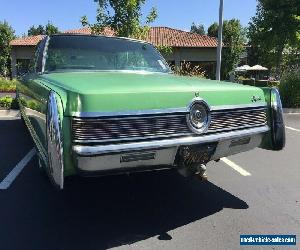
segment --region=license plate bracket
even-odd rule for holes
[[[180,147],[179,152],[182,164],[187,167],[194,166],[202,164],[205,164],[210,161],[210,160],[216,149],[217,144],[199,144],[201,145],[182,146]]]

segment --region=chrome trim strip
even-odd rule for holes
[[[183,107],[185,108],[176,108],[160,109],[140,110],[133,110],[110,112],[73,112],[70,114],[74,117],[82,117],[86,118],[97,117],[101,117],[120,116],[146,115],[153,114],[159,114],[178,113],[188,113],[188,111],[187,107]]]
[[[74,145],[72,148],[74,152],[78,155],[83,156],[89,156],[93,155],[109,153],[125,151],[136,150],[142,150],[156,148],[169,147],[185,145],[189,145],[201,143],[212,142],[236,138],[240,137],[249,136],[262,133],[269,131],[269,126],[264,126],[262,127],[253,128],[245,130],[234,131],[223,133],[214,134],[195,137],[190,136],[185,138],[173,139],[160,140],[141,142],[130,143],[105,145],[97,146],[90,146]]]
[[[46,124],[46,115],[42,113],[27,107],[24,107],[24,110],[27,115],[28,116],[32,116],[37,117],[44,121]]]
[[[109,139],[95,140],[83,139],[77,140],[79,139],[74,139],[73,142],[78,143],[84,144],[91,143],[106,143],[110,142],[110,143],[126,141],[134,141],[159,138],[163,139],[172,137],[172,138],[176,137],[185,136],[191,136],[195,134],[191,132],[192,133],[180,133],[173,135],[159,135],[140,137],[130,137],[118,139]]]
[[[252,104],[235,105],[227,105],[215,106],[211,106],[211,111],[227,110],[234,109],[251,108],[267,108],[267,103],[254,103]]]
[[[49,98],[47,106],[48,110],[46,120],[47,144],[48,160],[48,164],[46,168],[46,171],[49,177],[53,184],[63,190],[64,182],[64,170],[63,147],[63,141],[61,127],[61,122],[59,116],[59,112],[56,98],[55,94],[52,90],[49,95]]]
[[[139,110],[127,110],[123,111],[107,112],[71,112],[71,116],[75,117],[84,118],[102,117],[123,116],[143,115],[158,114],[180,113],[188,113],[189,111],[189,107],[182,107],[180,108],[173,108],[161,109]],[[233,109],[252,108],[265,108],[267,107],[267,103],[256,103],[252,104],[232,105],[210,106],[210,111],[227,110]]]
[[[169,118],[186,117],[184,116],[188,113],[185,112],[177,114],[175,114],[179,112],[177,112],[172,114],[163,113],[161,114],[165,114],[164,116],[160,116],[155,114],[156,113],[150,113],[154,115],[152,115],[148,117],[142,117],[142,119],[146,119],[161,118],[161,117],[166,118],[166,117]],[[133,115],[125,118],[127,119],[125,120],[134,120],[141,117]],[[80,118],[82,117],[74,117],[73,120],[81,122],[81,121],[85,122],[87,121]],[[112,117],[110,115],[108,120],[120,120],[120,117]],[[97,119],[89,119],[92,121],[99,121],[99,119],[95,118]],[[105,117],[107,116],[103,116],[101,118]]]
[[[125,138],[113,139],[90,140],[88,139],[74,139],[73,142],[78,143],[84,144],[93,143],[107,143],[109,142],[114,143],[112,142],[134,141],[141,140],[159,138],[163,139],[164,138],[168,138],[172,137],[172,138],[176,137],[185,136],[185,137],[194,135],[196,134],[191,132],[189,133],[180,133],[172,135],[158,135],[152,136],[138,137],[134,137],[130,138],[130,137]],[[265,124],[260,124],[262,125],[247,125],[234,128],[220,129],[209,130],[205,133],[213,133],[227,132],[230,130],[236,130],[247,129],[252,127],[260,127]],[[206,134],[204,133],[203,133],[204,136]]]
[[[47,36],[46,41],[43,52],[42,62],[42,66],[41,73],[44,73],[45,69],[46,57],[48,50],[49,40],[50,40],[49,36]]]
[[[79,139],[81,140],[75,139],[72,141],[75,143],[87,144],[90,143],[106,143],[111,142],[109,143],[119,142],[121,143],[125,141],[135,141],[142,140],[159,138],[161,139],[173,137],[172,138],[178,137],[182,136],[180,137],[186,136],[184,137],[195,135],[195,133],[191,133],[180,133],[172,135],[157,135],[153,136],[137,137],[128,138],[112,139],[93,140],[85,139]],[[246,126],[237,127],[233,129],[234,128],[223,129],[219,129],[208,131],[208,133],[214,133],[227,132],[230,130],[238,130],[251,128],[256,127],[252,125],[244,125]],[[257,128],[259,126],[257,125],[256,125]],[[262,126],[263,124],[259,125]],[[205,133],[202,134],[205,135]]]

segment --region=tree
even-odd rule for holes
[[[90,24],[86,16],[81,17],[81,21],[82,25],[90,27],[93,34],[101,34],[106,27],[108,27],[115,31],[117,36],[137,38],[140,39],[144,39],[150,29],[149,24],[153,22],[157,17],[157,12],[155,8],[152,8],[150,12],[145,18],[145,22],[143,25],[141,20],[143,16],[141,12],[141,8],[146,0],[99,0],[99,5],[97,11],[96,20],[96,24]],[[113,11],[111,14],[111,9]]]
[[[214,22],[211,26],[209,26],[207,33],[208,36],[214,37],[218,37],[218,23]]]
[[[235,19],[230,19],[232,20],[225,20],[223,26],[223,39],[224,47],[222,51],[222,57],[223,59],[221,68],[222,72],[222,77],[223,79],[227,79],[229,77],[229,73],[235,68],[237,67],[240,60],[240,57],[244,50],[245,34],[242,26],[241,25],[239,20]]]
[[[296,49],[299,53],[300,45],[300,0],[259,0],[257,6],[256,15],[251,20],[249,24],[248,36],[251,47],[250,61],[253,63],[257,63],[265,65],[271,68],[275,68],[277,75],[281,75],[285,60],[284,55],[290,53],[284,53]]]
[[[29,28],[28,32],[28,36],[43,35],[50,35],[59,33],[59,31],[58,27],[54,26],[51,22],[48,21],[47,25],[43,26],[44,25],[38,25],[36,28],[34,25]]]
[[[193,22],[191,27],[190,32],[195,33],[200,35],[204,35],[206,34],[205,30],[204,25],[201,24],[197,25]]]
[[[28,36],[44,35],[45,35],[45,30],[43,25],[38,25],[36,28],[34,25],[30,27],[28,31]]]
[[[246,41],[246,36],[245,29],[241,25],[239,20],[236,19],[226,20],[223,23],[223,46],[222,53],[221,76],[222,79],[229,79],[229,73],[235,68],[236,68],[240,60],[240,57],[244,50],[244,45]],[[208,29],[208,35],[214,37],[218,37],[218,23],[213,23]]]
[[[9,44],[11,40],[13,40],[15,38],[14,31],[10,25],[5,21],[4,22],[0,22],[0,74],[4,76],[5,77],[9,74],[11,67],[10,69],[11,64],[10,57],[10,49],[11,49]]]
[[[49,21],[45,27],[45,31],[46,35],[51,35],[60,33],[59,29],[57,29],[59,28],[55,26],[51,23]]]

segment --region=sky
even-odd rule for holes
[[[95,21],[95,17],[97,5],[93,0],[12,0],[0,0],[0,21],[6,20],[12,26],[15,31],[16,35],[20,36],[27,33],[30,26],[42,24],[45,25],[49,21],[62,30],[72,29],[81,27],[80,17],[86,14],[91,22]],[[219,0],[186,0],[182,1],[176,0],[146,0],[146,4],[143,8],[143,13],[148,13],[151,7],[156,7],[158,11],[158,18],[151,26],[166,26],[183,30],[189,31],[192,22],[204,24],[206,28],[214,22],[218,21]],[[251,17],[254,16],[256,8],[256,0],[224,0],[224,19],[238,18],[244,27],[249,23]]]

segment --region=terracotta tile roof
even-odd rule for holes
[[[217,47],[218,43],[217,39],[216,38],[184,31],[171,28],[167,27],[152,27],[148,35],[146,40],[157,46],[163,45],[167,46],[176,47]]]
[[[157,46],[186,47],[217,47],[218,42],[216,38],[184,31],[171,28],[167,27],[152,27],[148,35],[147,36],[146,41],[147,41]],[[44,37],[42,34],[38,36],[34,36],[16,39],[11,41],[10,45],[15,46],[37,45],[40,40]],[[88,35],[91,34],[91,29],[84,27],[84,28],[68,30],[62,33],[69,34],[84,34]],[[114,36],[114,31],[108,28],[106,28],[103,33],[103,35],[110,36]]]
[[[10,42],[10,45],[13,46],[36,46],[40,40],[41,40],[46,36],[42,35],[39,35],[35,36],[31,36],[20,38],[15,39]]]

